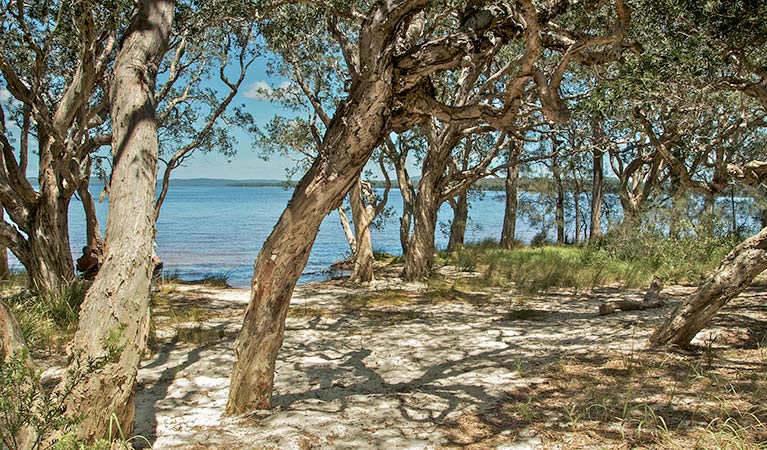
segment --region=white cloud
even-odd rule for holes
[[[246,98],[257,100],[272,100],[277,90],[284,91],[290,89],[292,85],[289,81],[282,81],[275,89],[267,82],[263,80],[259,80],[249,85],[247,89],[243,94]]]
[[[0,88],[0,102],[4,103],[8,101],[12,97],[10,93],[7,89],[3,88]]]
[[[269,100],[275,91],[271,87],[266,81],[260,80],[262,81],[257,81],[249,85],[247,90],[242,94],[247,98],[257,100]]]

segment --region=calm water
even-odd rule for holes
[[[280,187],[188,186],[171,186],[157,224],[157,253],[163,259],[166,272],[187,280],[197,279],[210,275],[226,274],[234,287],[249,287],[253,272],[253,264],[259,250],[287,204],[292,192]],[[336,212],[332,212],[323,222],[308,262],[299,283],[327,279],[331,274],[329,266],[349,255],[349,249]],[[502,193],[488,192],[483,198],[472,202],[466,240],[473,241],[489,238],[499,239],[503,217],[503,202],[496,197]],[[398,190],[393,190],[389,196],[389,204],[395,212],[380,229],[372,229],[373,249],[400,255],[398,218],[401,211],[401,198]],[[84,215],[80,201],[75,197],[70,206],[70,234],[73,253],[76,258],[85,242]],[[518,238],[527,241],[536,233],[519,222],[518,227]],[[447,225],[452,217],[451,209],[446,205],[440,210],[439,221]],[[97,205],[102,231],[106,224],[107,206],[106,202]],[[448,238],[437,228],[437,247],[444,248]],[[11,254],[11,263],[16,262]]]

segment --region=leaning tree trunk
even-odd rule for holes
[[[111,430],[117,434],[117,427],[109,425],[111,418],[115,416],[124,434],[130,435],[133,426],[136,377],[141,355],[145,347],[149,321],[150,260],[154,233],[154,202],[158,153],[156,114],[154,91],[157,70],[168,44],[174,13],[174,0],[144,0],[127,31],[114,65],[110,97],[113,136],[112,141],[113,167],[106,233],[108,241],[103,264],[82,305],[80,323],[72,344],[75,359],[101,358],[106,365],[101,369],[88,373],[66,402],[69,416],[82,415],[83,419],[77,426],[76,433],[78,438],[88,441],[103,437]],[[64,387],[69,380],[65,379],[59,387]]]
[[[20,328],[11,311],[4,302],[0,299],[0,365],[6,362],[13,356],[25,358],[21,363],[26,365],[29,372],[33,374],[35,370],[29,357],[27,347]],[[14,413],[9,416],[0,417],[0,426],[7,427],[2,434],[8,441],[0,441],[0,447],[23,449],[33,448],[38,436],[31,424],[23,424],[10,436],[11,431],[5,421],[14,419]],[[18,389],[20,393],[29,389],[40,390],[40,385],[30,385],[36,382],[33,378],[20,380],[19,384],[15,386],[4,386],[0,387],[4,394],[4,401],[9,402],[4,407],[12,410],[19,411],[34,407],[36,405],[16,404],[25,395],[14,395],[14,391]]]
[[[513,249],[515,238],[515,233],[518,205],[519,150],[517,145],[510,142],[509,155],[509,165],[507,172],[505,183],[505,191],[506,197],[505,201],[504,218],[500,244],[502,248],[509,249]]]
[[[373,219],[371,210],[364,204],[362,184],[359,176],[351,189],[349,194],[355,231],[355,237],[356,247],[353,272],[351,276],[351,281],[355,282],[366,283],[373,281],[374,277],[373,269],[374,265],[374,257],[370,229],[370,225]]]
[[[696,334],[704,328],[721,307],[749,286],[753,279],[767,268],[767,227],[755,235],[743,242],[727,255],[713,274],[703,281],[696,291],[689,296],[685,300],[653,334],[649,340],[649,345],[653,348],[668,345],[687,346]]]
[[[286,315],[294,287],[305,265],[321,222],[325,215],[337,207],[358,177],[376,146],[381,142],[386,131],[393,98],[391,83],[393,75],[391,57],[393,33],[400,21],[410,10],[423,6],[417,2],[400,5],[383,2],[376,14],[369,18],[360,33],[360,58],[364,72],[354,79],[349,96],[338,108],[327,129],[318,157],[297,186],[291,200],[261,250],[255,262],[253,279],[251,283],[251,297],[235,347],[235,362],[232,374],[227,410],[227,414],[236,414],[251,410],[270,408],[276,358],[283,339]]]
[[[451,225],[448,245],[447,250],[452,251],[464,245],[465,235],[468,217],[468,197],[466,191],[457,196],[455,202],[451,202],[451,207],[453,210],[453,218]]]

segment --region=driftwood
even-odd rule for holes
[[[643,310],[661,307],[665,304],[659,293],[663,287],[663,280],[656,277],[653,280],[643,298],[642,301],[622,300],[611,300],[604,303],[599,307],[599,315],[605,315],[610,314],[618,310],[624,311],[635,310]]]

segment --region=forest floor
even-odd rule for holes
[[[598,305],[609,299],[641,299],[643,292],[612,287],[586,292],[560,291],[525,297],[508,288],[485,287],[476,274],[444,270],[435,282],[406,284],[387,274],[369,286],[351,286],[337,280],[300,286],[295,289],[286,325],[285,340],[278,357],[272,409],[235,417],[223,417],[234,356],[233,347],[249,297],[249,291],[196,285],[166,285],[153,301],[154,351],[140,367],[136,417],[136,446],[151,444],[154,448],[221,449],[352,449],[703,448],[767,448],[767,284],[758,283],[723,309],[710,328],[696,338],[697,350],[671,353],[645,351],[644,346],[650,333],[692,287],[670,286],[663,290],[667,307],[598,316]]]

